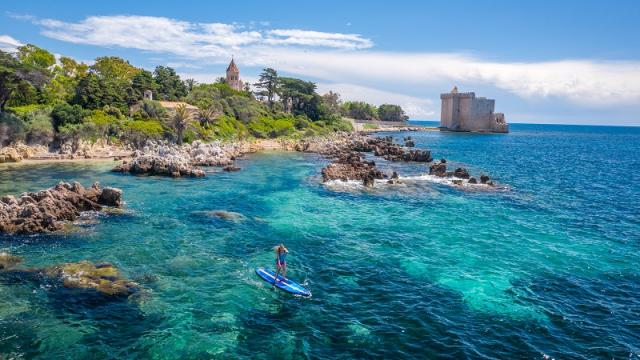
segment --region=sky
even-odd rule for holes
[[[200,82],[211,82],[223,75],[229,60],[233,56],[245,81],[255,82],[264,67],[273,67],[280,74],[317,82],[319,92],[336,91],[345,100],[361,100],[377,104],[392,103],[401,105],[412,119],[440,120],[440,94],[454,87],[496,100],[496,112],[504,112],[508,122],[640,126],[640,1],[467,1],[316,1],[312,2],[292,1],[262,2],[256,1],[111,1],[5,1],[0,4],[0,49],[9,51],[22,44],[32,43],[60,55],[90,63],[98,56],[121,56],[137,66],[151,70],[158,65],[172,66],[184,78],[193,78]]]

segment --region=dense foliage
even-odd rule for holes
[[[268,68],[263,70],[252,92],[248,83],[242,91],[233,90],[222,78],[214,83],[198,83],[192,79],[182,80],[175,70],[166,66],[157,66],[153,72],[136,67],[124,59],[113,56],[98,57],[91,67],[68,57],[57,58],[46,50],[30,44],[19,47],[15,53],[0,52],[0,146],[19,141],[48,145],[68,142],[75,148],[82,139],[94,141],[100,138],[112,143],[127,143],[141,147],[147,140],[164,139],[178,143],[200,139],[207,141],[216,139],[299,137],[353,129],[343,116],[359,119],[379,119],[400,122],[406,118],[398,105],[383,105],[378,108],[362,102],[342,102],[338,93],[318,94],[315,83],[290,77],[280,77],[275,69]],[[155,100],[180,102],[168,107]],[[143,99],[146,91],[152,91],[154,100]]]

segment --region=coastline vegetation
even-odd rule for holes
[[[19,47],[15,54],[0,51],[0,146],[18,142],[45,145],[55,148],[65,143],[76,149],[81,140],[95,142],[100,139],[111,145],[125,145],[142,146],[149,140],[168,140],[179,144],[196,140],[211,141],[218,139],[227,140],[254,138],[302,137],[326,134],[337,131],[352,131],[353,127],[345,117],[369,120],[403,121],[407,119],[399,105],[384,104],[378,107],[364,102],[342,102],[339,94],[332,92],[322,95],[318,94],[315,83],[295,78],[279,76],[276,70],[267,67],[261,74],[258,82],[239,91],[232,89],[222,77],[214,83],[198,83],[192,79],[182,79],[171,67],[157,66],[153,72],[131,65],[127,60],[113,56],[98,57],[91,66],[63,56],[58,59],[49,51],[30,44]],[[181,102],[170,110],[163,106],[160,101]],[[158,101],[144,99],[144,93],[149,90]]]

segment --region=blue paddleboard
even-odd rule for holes
[[[296,295],[308,297],[311,296],[311,292],[307,290],[302,286],[293,281],[286,279],[286,280],[280,275],[278,275],[278,280],[275,284],[275,286],[282,290],[290,293]],[[275,276],[275,272],[269,269],[261,268],[257,268],[255,271],[263,280],[273,285]]]

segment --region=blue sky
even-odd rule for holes
[[[222,75],[231,54],[235,56],[243,78],[253,82],[263,67],[272,66],[283,74],[316,81],[320,91],[336,90],[344,99],[400,103],[414,119],[439,119],[439,94],[457,85],[460,89],[496,99],[496,111],[504,112],[509,122],[640,125],[640,1],[541,1],[533,2],[493,1],[489,2],[469,1],[443,2],[411,1],[231,2],[191,1],[169,2],[152,1],[56,2],[55,1],[4,1],[0,7],[0,48],[9,49],[17,44],[33,43],[56,53],[89,62],[97,56],[116,55],[130,60],[134,65],[152,69],[156,65],[171,65],[183,76],[209,82]]]

